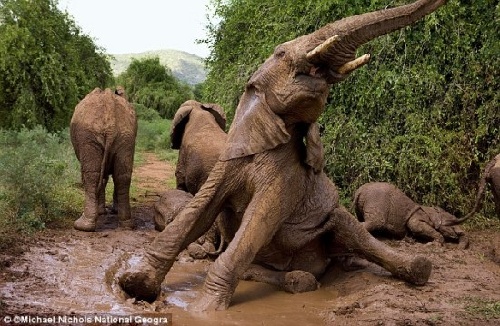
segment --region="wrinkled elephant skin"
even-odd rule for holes
[[[336,188],[323,171],[323,152],[317,120],[323,111],[331,85],[346,79],[349,73],[367,63],[368,55],[355,59],[356,48],[374,38],[406,26],[434,11],[446,1],[440,0],[421,0],[405,6],[346,18],[330,24],[312,33],[277,46],[272,56],[266,60],[250,79],[237,107],[223,152],[201,188],[187,206],[155,239],[136,266],[119,276],[119,284],[131,297],[151,299],[159,290],[159,286],[180,252],[210,228],[219,212],[229,210],[230,220],[238,222],[239,226],[227,248],[213,263],[208,272],[201,296],[189,309],[202,311],[227,309],[239,280],[253,263],[273,268],[270,272],[308,272],[317,279],[323,274],[329,263],[329,253],[334,249],[325,245],[333,238],[352,252],[380,265],[397,277],[417,285],[426,284],[433,266],[425,257],[416,257],[400,252],[377,240],[340,204]],[[303,276],[295,278],[292,273],[288,279],[309,279]]]
[[[121,226],[128,228],[132,227],[130,208],[129,195],[137,130],[137,124],[135,112],[130,103],[125,99],[123,91],[119,89],[115,92],[109,89],[103,90],[96,88],[83,99],[76,107],[70,125],[71,140],[77,157],[81,166],[82,181],[85,192],[85,201],[83,214],[74,224],[75,229],[83,231],[95,231],[97,216],[105,213],[105,189],[109,176],[112,176],[114,184],[113,209],[117,211],[119,221]]]
[[[463,230],[456,224],[459,224],[459,219],[439,207],[430,207],[417,204],[393,184],[382,182],[374,182],[362,185],[355,193],[354,200],[354,209],[359,220],[363,222],[363,226],[371,233],[377,232],[381,232],[396,238],[402,238],[408,234],[412,234],[416,237],[434,241],[442,245],[446,240],[457,241],[460,243],[460,247],[465,248],[468,246],[468,239]]]

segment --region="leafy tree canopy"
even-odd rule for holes
[[[85,35],[68,15],[57,8],[57,0],[0,0],[0,128],[8,128],[19,129],[23,127],[31,128],[37,125],[43,125],[49,130],[57,130],[67,127],[76,103],[95,87],[105,87],[112,79],[111,67],[103,50],[95,45],[91,37]]]
[[[500,5],[498,0],[449,0],[445,6],[412,26],[374,40],[362,47],[359,52],[372,54],[371,63],[353,73],[349,78],[332,89],[326,109],[320,120],[323,128],[323,143],[325,147],[326,171],[341,190],[344,198],[350,198],[360,184],[372,181],[388,181],[396,184],[415,200],[424,204],[439,205],[460,217],[473,206],[474,195],[482,167],[495,154],[500,152],[500,77],[500,31]],[[209,74],[201,90],[205,101],[218,102],[232,116],[249,77],[272,52],[275,46],[298,36],[309,33],[330,22],[348,16],[407,3],[411,0],[265,0],[211,0],[214,21],[209,24],[207,42],[212,50],[207,62]],[[484,209],[488,214],[494,215],[492,205]]]
[[[147,108],[156,110],[162,118],[172,119],[179,106],[185,101],[193,97],[193,93],[190,87],[173,76],[170,70],[165,66],[161,64],[158,57],[150,57],[152,58],[133,59],[126,71],[117,77],[117,83],[121,84],[127,92],[130,101],[141,105]]]

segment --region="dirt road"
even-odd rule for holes
[[[132,231],[120,229],[112,216],[98,222],[98,232],[87,233],[69,229],[43,231],[14,250],[0,253],[0,326],[6,323],[5,316],[92,316],[101,315],[124,316],[151,313],[155,314],[172,313],[173,325],[494,325],[500,324],[500,233],[498,229],[470,232],[471,244],[469,250],[460,250],[453,243],[442,247],[410,241],[387,241],[390,245],[406,251],[422,254],[432,260],[434,266],[430,281],[423,287],[413,287],[395,278],[375,264],[352,272],[332,267],[321,281],[322,285],[318,291],[300,294],[290,294],[278,291],[270,285],[241,281],[237,288],[231,305],[226,312],[192,313],[187,308],[199,293],[209,261],[195,261],[182,254],[166,278],[160,298],[152,304],[127,299],[116,284],[116,275],[134,262],[134,258],[155,236],[152,205],[155,198],[150,194],[163,191],[173,175],[173,167],[151,155],[147,155],[145,164],[134,171],[134,184],[138,194],[133,200],[133,215],[138,228]]]

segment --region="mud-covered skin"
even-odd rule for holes
[[[188,192],[193,195],[197,193],[207,178],[211,170],[217,161],[224,147],[227,136],[225,132],[226,120],[223,108],[213,103],[203,103],[193,100],[188,100],[181,105],[174,116],[170,137],[173,149],[178,149],[179,151],[175,174],[176,178],[176,188]],[[190,245],[190,255],[195,259],[206,258],[208,254],[217,255],[224,246],[226,241],[219,226],[223,213],[205,234]],[[168,200],[163,196],[165,211]],[[171,219],[170,215],[165,217],[166,220]]]
[[[136,114],[131,104],[126,100],[123,89],[119,88],[114,92],[110,89],[103,90],[96,88],[83,99],[76,107],[70,125],[71,140],[77,157],[81,165],[82,182],[85,190],[85,203],[84,210],[81,216],[74,224],[75,229],[83,231],[94,231],[96,226],[96,218],[101,214],[105,214],[105,189],[109,176],[112,176],[114,185],[113,204],[113,210],[117,212],[120,223],[123,227],[129,228],[133,226],[130,212],[129,191],[131,180],[137,130]]]
[[[488,184],[492,192],[495,205],[495,210],[498,217],[500,218],[500,154],[498,154],[490,161],[486,165],[483,172],[480,180],[473,210],[462,219],[465,220],[472,216],[481,209],[484,201],[485,193]]]
[[[438,207],[430,207],[417,204],[393,184],[382,182],[366,183],[356,190],[354,198],[354,209],[359,220],[370,233],[381,232],[396,238],[404,238],[408,233],[418,238],[434,241],[442,245],[446,240],[451,241],[459,242],[462,248],[466,248],[469,241],[464,231],[457,225],[460,221],[453,215]]]
[[[161,193],[159,198],[154,205],[154,217],[155,229],[161,232],[167,224],[171,223],[179,212],[186,206],[193,197],[191,193],[178,189],[171,189]],[[219,229],[218,223],[215,223],[208,232],[189,245],[187,249],[190,256],[195,259],[202,259],[207,258],[208,255],[215,256],[219,254],[223,245]],[[215,247],[216,243],[219,248]]]
[[[347,78],[348,74],[366,63],[367,55],[355,60],[356,49],[373,38],[407,26],[444,4],[444,0],[421,0],[408,5],[382,11],[349,17],[330,24],[311,34],[300,37],[276,47],[273,55],[265,61],[249,80],[238,106],[222,153],[203,186],[186,207],[153,241],[133,271],[126,271],[118,277],[120,285],[130,296],[139,297],[144,294],[142,286],[160,283],[180,252],[209,229],[222,209],[230,212],[228,218],[239,226],[227,248],[215,261],[209,269],[201,295],[191,307],[192,310],[222,310],[228,307],[239,280],[255,260],[261,265],[280,266],[282,272],[294,272],[296,264],[303,266],[303,272],[318,273],[328,265],[328,238],[332,237],[350,251],[378,264],[399,278],[418,285],[425,284],[433,268],[429,260],[400,252],[377,240],[339,203],[336,188],[323,171],[323,152],[317,120],[323,111],[331,85]],[[320,252],[314,256],[314,264],[300,263],[301,250],[319,245]],[[141,271],[141,266],[145,271],[157,266],[161,271],[154,281],[147,279],[152,275]],[[149,288],[149,293],[157,293],[159,289]],[[314,271],[310,271],[307,266],[314,266]]]

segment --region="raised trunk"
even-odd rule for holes
[[[348,17],[327,25],[320,29],[310,35],[310,47],[316,47],[333,36],[338,35],[339,40],[330,46],[328,51],[321,51],[311,61],[322,62],[335,69],[354,59],[356,49],[363,44],[377,37],[391,32],[411,24],[434,11],[442,5],[446,3],[446,0],[420,0],[410,4],[401,6],[394,8],[381,10],[364,14]]]

